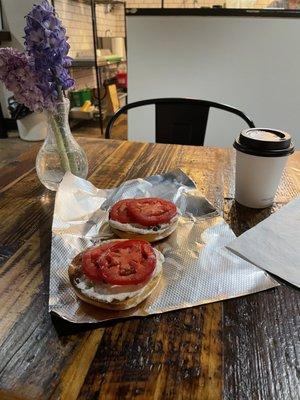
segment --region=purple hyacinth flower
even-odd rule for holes
[[[8,90],[14,93],[14,98],[20,103],[25,105],[32,111],[41,111],[45,106],[45,101],[44,96],[38,85],[38,78],[30,66],[29,59],[26,54],[22,53],[15,49],[11,48],[0,48],[0,80],[2,80]]]
[[[25,46],[31,60],[32,68],[39,77],[39,87],[43,93],[47,93],[48,98],[50,103],[57,101],[60,89],[66,90],[74,86],[74,81],[69,74],[67,69],[71,64],[72,59],[68,55],[70,47],[67,41],[66,31],[61,22],[57,17],[54,8],[45,0],[43,0],[41,4],[35,5],[31,11],[26,17],[25,38]]]

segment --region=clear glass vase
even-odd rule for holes
[[[68,120],[69,110],[69,100],[65,99],[57,105],[56,111],[48,112],[48,133],[44,143],[38,153],[36,160],[36,168],[37,174],[42,184],[47,188],[51,190],[56,191],[60,182],[63,178],[65,172],[70,171],[75,175],[83,178],[87,178],[88,168],[88,163],[86,155],[84,151],[78,144],[71,133]]]

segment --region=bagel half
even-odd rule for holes
[[[155,230],[149,230],[149,233],[140,233],[128,230],[122,230],[118,229],[111,224],[109,219],[109,221],[110,229],[119,237],[123,239],[135,239],[144,240],[150,242],[154,242],[160,240],[161,240],[167,237],[176,230],[178,222],[178,219],[177,219],[168,226],[165,230],[158,232],[153,231]]]
[[[70,282],[76,294],[81,300],[85,302],[93,305],[100,308],[111,310],[126,310],[132,308],[136,306],[146,299],[151,293],[155,289],[159,282],[162,274],[162,269],[160,268],[158,272],[154,276],[150,277],[149,281],[139,290],[137,294],[121,300],[115,298],[111,301],[107,301],[91,296],[87,295],[83,290],[78,287],[77,283],[85,279],[81,266],[82,260],[82,254],[85,252],[82,252],[75,257],[69,266],[68,271]],[[163,258],[162,254],[155,249],[156,258],[158,263],[163,263]],[[160,259],[157,259],[159,255]]]

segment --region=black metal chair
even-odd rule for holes
[[[110,138],[111,130],[116,120],[121,114],[125,114],[128,110],[139,107],[149,105],[155,105],[156,129],[156,142],[161,143],[168,143],[190,145],[203,145],[205,136],[209,111],[211,107],[229,112],[237,115],[243,119],[251,129],[255,127],[253,121],[246,116],[242,111],[227,105],[219,103],[203,100],[188,98],[156,98],[129,103],[118,110],[111,118],[105,130],[105,138]]]

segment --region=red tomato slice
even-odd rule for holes
[[[98,264],[101,271],[103,281],[112,285],[133,285],[145,282],[150,277],[156,266],[156,257],[153,249],[148,242],[140,240],[128,240],[116,242],[104,252],[98,260]]]
[[[154,251],[150,244],[148,242],[140,240],[128,240],[124,241],[116,242],[114,246],[110,247],[99,261],[101,271],[104,282],[114,285],[132,285],[145,282],[151,275],[155,268],[156,263],[156,259]]]
[[[140,199],[135,199],[127,204],[128,214],[134,222],[138,223],[144,226],[155,226],[164,223],[168,223],[177,213],[177,209],[174,203],[170,201],[158,198],[142,198]]]
[[[145,282],[150,277],[156,266],[156,257],[153,249],[148,242],[141,240],[125,240],[121,241],[108,243],[88,251],[83,254],[82,261],[82,268],[84,273],[90,280],[98,282],[102,281],[114,285],[133,285]]]
[[[110,242],[102,245],[98,247],[92,249],[85,252],[82,257],[82,269],[84,273],[90,280],[95,281],[100,281],[102,280],[102,276],[101,272],[99,268],[98,262],[99,256],[100,258],[103,253],[105,251],[110,247],[113,246],[114,242]]]
[[[122,223],[128,223],[132,222],[128,214],[127,210],[127,206],[130,201],[132,201],[132,199],[124,199],[126,200],[121,200],[114,204],[109,213],[109,217],[110,219],[118,221]]]
[[[97,281],[101,279],[98,275],[98,269],[95,264],[92,260],[91,256],[91,252],[87,252],[83,254],[82,259],[82,268],[85,275],[90,279],[94,281]]]

